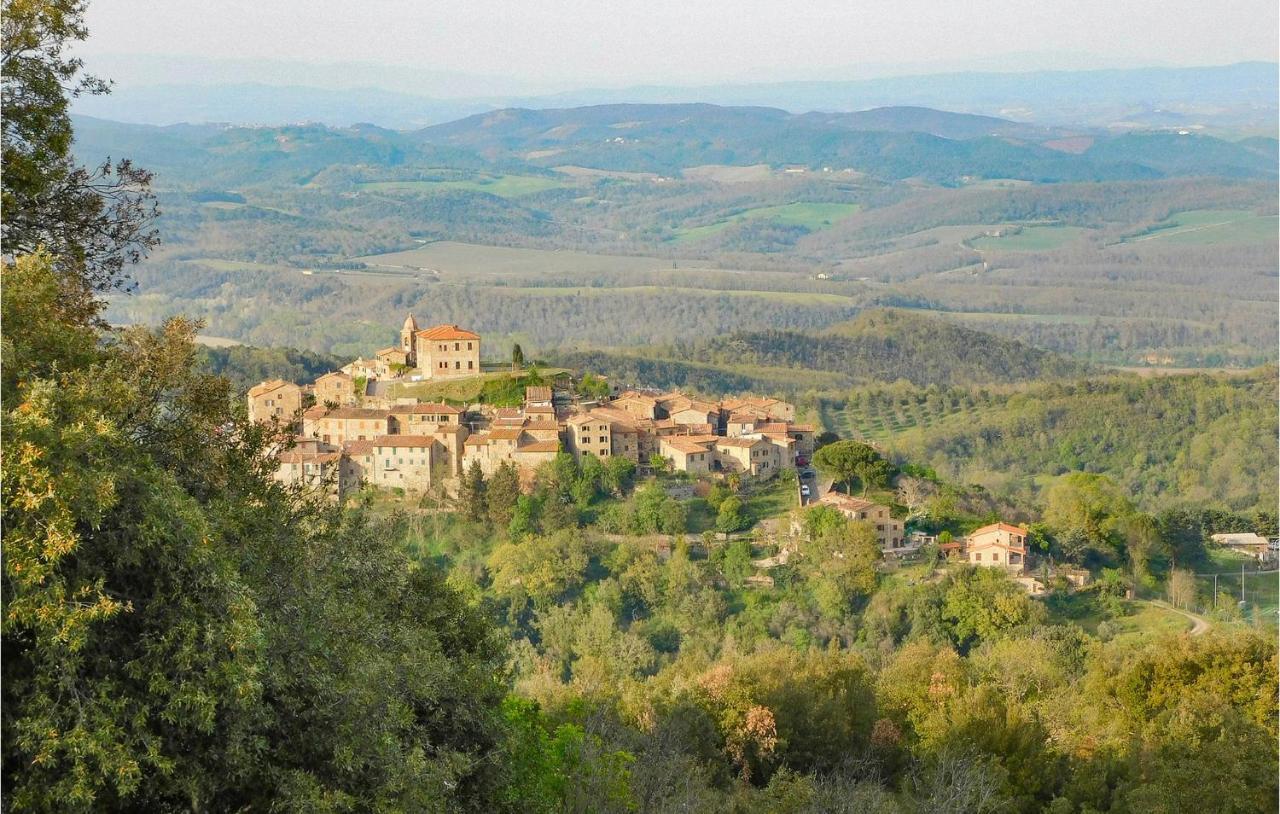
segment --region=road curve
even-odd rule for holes
[[[1200,636],[1212,629],[1212,624],[1204,618],[1195,614],[1177,608],[1165,602],[1157,600],[1141,600],[1148,604],[1168,610],[1183,616],[1193,621],[1193,626],[1189,632],[1191,636]]]

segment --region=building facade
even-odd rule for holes
[[[414,334],[414,349],[416,366],[424,378],[456,378],[479,375],[481,371],[480,356],[480,335],[451,324],[419,331]]]

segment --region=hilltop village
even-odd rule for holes
[[[625,391],[590,400],[551,385],[527,387],[520,407],[498,407],[481,403],[458,407],[394,394],[394,384],[481,376],[481,336],[452,324],[419,329],[412,315],[405,320],[399,346],[379,350],[371,360],[360,359],[304,385],[278,380],[265,381],[248,390],[248,412],[254,422],[278,422],[295,430],[294,445],[279,454],[279,479],[285,482],[327,483],[340,495],[369,484],[421,493],[436,481],[456,479],[475,461],[487,476],[504,463],[512,463],[525,481],[562,450],[576,456],[625,457],[644,473],[656,468],[698,475],[721,473],[764,479],[806,463],[814,448],[816,427],[795,422],[795,406],[775,398],[750,396],[709,402],[677,392]]]
[[[530,485],[538,469],[567,452],[580,463],[587,457],[627,460],[640,475],[677,471],[694,478],[769,480],[788,470],[799,470],[797,504],[828,506],[847,518],[872,524],[885,555],[905,554],[937,541],[946,556],[1005,570],[1034,594],[1040,587],[1027,574],[1026,528],[1002,523],[985,526],[961,540],[939,541],[923,534],[906,534],[903,522],[893,517],[889,506],[827,488],[812,494],[819,487],[809,466],[816,446],[817,427],[796,421],[795,405],[773,397],[751,395],[706,401],[682,393],[627,389],[597,398],[579,396],[566,379],[564,386],[544,385],[525,387],[523,404],[515,408],[476,403],[459,407],[397,394],[395,385],[457,380],[485,375],[481,362],[481,335],[451,323],[420,330],[412,314],[403,322],[399,342],[303,385],[278,379],[262,382],[248,391],[248,413],[252,421],[277,425],[285,434],[275,453],[278,482],[325,490],[337,499],[369,486],[415,493],[455,488],[463,474],[476,466],[488,478],[505,466],[513,467],[523,485]]]

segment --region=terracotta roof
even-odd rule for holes
[[[555,414],[555,407],[548,405],[532,405],[525,408],[526,414]]]
[[[384,420],[390,415],[390,411],[385,409],[352,407],[339,407],[322,413],[321,417],[345,419],[361,419]],[[321,407],[316,409],[325,410]],[[308,413],[313,412],[308,409]]]
[[[755,414],[751,413],[734,412],[728,417],[728,422],[733,423],[755,422],[760,419]]]
[[[306,452],[293,450],[280,453],[277,457],[278,461],[282,463],[328,463],[338,459],[340,453],[332,452]]]
[[[691,440],[687,437],[681,436],[677,436],[667,439],[663,439],[662,445],[683,453],[689,454],[709,451],[708,447],[703,443]]]
[[[252,397],[257,397],[268,393],[281,387],[290,386],[296,386],[291,383],[281,379],[271,379],[249,388],[248,395]]]
[[[316,419],[324,416],[328,412],[327,408],[322,405],[318,405],[307,409],[303,413],[304,419]]]
[[[422,435],[383,435],[373,439],[372,444],[376,447],[430,447],[435,441],[434,437]]]
[[[487,434],[472,434],[464,441],[464,446],[479,446],[488,444],[488,438]]]
[[[519,428],[500,428],[491,431],[487,434],[490,440],[518,440],[524,431]]]
[[[757,425],[756,430],[765,433],[773,433],[777,432],[784,433],[788,432],[792,427],[784,422],[769,422]]]
[[[636,428],[635,422],[636,418],[622,409],[606,408],[596,408],[590,411],[590,415],[594,417],[600,418],[614,424],[621,425],[624,429],[633,430]]]
[[[340,377],[350,379],[351,377],[347,374],[341,371],[332,371],[315,378],[317,383],[323,380],[334,377]]]
[[[726,438],[717,438],[714,443],[718,447],[722,446],[744,448],[751,448],[765,442],[761,439],[735,438],[728,437]]]
[[[347,442],[342,449],[348,456],[363,455],[371,453],[374,445],[372,441],[366,440],[357,440]]]
[[[559,424],[553,420],[544,420],[540,421],[527,421],[523,427],[527,430],[559,430]]]
[[[610,419],[600,416],[591,414],[582,413],[572,416],[566,420],[566,424],[575,425],[596,421],[604,423],[611,423]]]
[[[980,528],[975,530],[968,535],[971,538],[976,535],[997,531],[1003,531],[1024,536],[1028,534],[1028,530],[1026,528],[1001,522],[997,522]]]
[[[548,386],[530,386],[525,388],[525,401],[550,401],[552,397],[552,388]]]
[[[451,406],[441,403],[418,403],[420,404],[400,405],[396,405],[390,408],[390,412],[396,414],[439,414],[458,415],[461,411]]]
[[[809,424],[789,424],[789,429],[793,431],[808,432],[816,432],[817,428],[813,425]]]
[[[480,340],[480,335],[460,328],[455,324],[442,324],[417,332],[415,336],[431,340]]]
[[[515,451],[519,453],[559,452],[560,448],[559,441],[554,441],[548,440],[546,441],[536,441],[521,446]]]
[[[454,434],[463,432],[465,428],[460,424],[440,424],[435,427],[435,431],[437,434],[442,433]]]
[[[396,346],[390,346],[376,351],[375,355],[380,357],[382,356],[400,352],[404,352],[403,349]]]

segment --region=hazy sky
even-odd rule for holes
[[[1158,65],[1200,65],[1276,59],[1280,19],[1276,0],[1020,0],[841,0],[733,0],[636,0],[627,3],[608,0],[455,0],[451,2],[396,0],[89,0],[90,40],[80,51],[87,58],[126,55],[164,55],[184,58],[376,63],[579,86],[648,82],[691,84],[725,81],[848,78],[900,68],[905,72],[929,70]],[[158,70],[154,82],[187,81]]]

